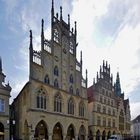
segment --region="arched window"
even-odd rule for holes
[[[57,88],[59,88],[58,80],[56,78],[54,82],[54,87]]]
[[[58,94],[57,94],[54,99],[54,111],[58,112],[62,112],[62,99],[60,95]]]
[[[58,67],[56,65],[54,68],[54,74],[55,76],[59,76],[59,74]]]
[[[71,74],[69,79],[70,83],[73,83],[73,75]]]
[[[59,33],[57,29],[54,29],[54,41],[58,43],[59,43]]]
[[[72,95],[73,93],[73,88],[74,87],[70,86],[69,91]]]
[[[47,74],[44,79],[44,81],[46,84],[50,84],[49,76]]]
[[[74,115],[74,103],[72,99],[71,98],[68,102],[68,114],[70,114]]]
[[[42,109],[46,109],[46,95],[44,91],[42,90],[44,89],[40,89],[40,91],[39,89],[36,97],[36,107]]]
[[[84,105],[82,102],[80,102],[79,107],[79,116],[84,117],[85,112]]]
[[[80,94],[79,93],[79,89],[77,87],[76,91],[76,95],[79,96]]]

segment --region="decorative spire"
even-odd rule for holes
[[[30,53],[30,60],[32,63],[33,59],[33,50],[32,37],[32,30],[30,30],[30,43],[29,47]]]
[[[106,60],[106,67],[108,67],[108,64]]]
[[[62,14],[62,6],[60,6],[60,20],[62,20],[63,19]]]
[[[87,89],[88,77],[88,75],[87,77],[88,73],[86,68],[86,87]]]
[[[0,55],[0,73],[2,73],[2,60]]]
[[[100,78],[102,78],[101,74],[102,76],[102,69],[100,65]]]
[[[42,18],[42,22],[41,33],[41,48],[43,51],[44,47],[44,20]]]
[[[40,34],[44,35],[44,20],[42,18],[42,33]]]
[[[75,35],[77,35],[77,22],[75,20]]]
[[[98,75],[98,71],[97,73],[97,80],[96,80],[98,83],[98,77],[99,79]]]
[[[53,20],[54,14],[54,0],[52,0],[52,6],[51,10],[52,18]]]
[[[116,81],[115,88],[115,92],[119,97],[121,94],[121,87],[120,83],[119,72],[117,72]]]
[[[32,41],[32,30],[30,30],[30,48],[33,48]]]
[[[95,85],[95,78],[93,78],[93,85]]]
[[[80,57],[80,62],[82,66],[82,52],[81,50]]]
[[[68,13],[68,24],[70,28],[70,15]]]

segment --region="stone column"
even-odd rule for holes
[[[52,133],[49,133],[49,140],[52,140]]]
[[[67,140],[66,137],[68,135],[64,134],[63,135],[63,140]]]
[[[75,140],[78,140],[78,135],[76,135],[75,138]]]

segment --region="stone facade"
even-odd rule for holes
[[[132,134],[134,138],[134,140],[139,140],[140,138],[140,115],[139,115],[132,121],[131,130]]]
[[[87,140],[88,134],[88,114],[87,110],[88,105],[87,94],[87,70],[86,73],[86,78],[84,79],[82,75],[82,51],[81,54],[81,58],[80,62],[77,61],[76,54],[77,43],[76,38],[77,34],[76,25],[75,21],[75,29],[70,30],[70,18],[68,14],[68,24],[63,20],[62,11],[62,7],[60,7],[60,20],[57,13],[54,17],[54,5],[52,0],[51,19],[51,40],[46,40],[44,34],[44,20],[42,20],[41,33],[41,51],[38,52],[33,49],[32,35],[32,31],[30,31],[30,44],[29,48],[30,64],[30,73],[29,80],[23,88],[17,97],[13,101],[11,110],[13,115],[11,119],[15,121],[15,125],[12,129],[15,138],[27,140],[32,139],[40,140],[44,139],[48,140],[62,140],[64,139],[69,140],[74,139]]]
[[[119,74],[118,72],[117,77],[115,85],[113,85],[113,76],[110,72],[110,65],[109,65],[103,61],[103,66],[100,66],[100,68],[99,75],[97,71],[97,75],[96,81],[95,83],[95,79],[92,86],[88,88],[88,103],[89,123],[89,138],[92,140],[92,139],[101,140],[99,139],[105,140],[111,136],[109,135],[116,134],[120,134],[124,136],[130,134],[130,115],[129,100],[124,100],[124,94],[121,93]]]
[[[8,82],[8,84],[5,84],[5,77],[7,77],[3,74],[2,69],[2,61],[0,57],[0,140],[9,140],[9,126],[10,128],[9,123],[9,101],[11,88]]]

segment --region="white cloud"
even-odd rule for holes
[[[134,94],[135,88],[137,84],[137,79],[140,78],[140,72],[139,74],[140,68],[139,64],[140,58],[138,52],[140,48],[140,18],[139,16],[140,6],[138,6],[138,1],[136,0],[133,3],[129,1],[103,1],[103,4],[99,1],[85,0],[76,0],[78,1],[73,1],[73,5],[72,16],[73,19],[77,20],[78,24],[77,23],[78,33],[78,43],[79,41],[78,52],[81,48],[83,51],[83,58],[84,68],[87,68],[88,70],[89,85],[91,85],[94,77],[96,77],[96,72],[99,71],[99,67],[102,63],[103,59],[107,60],[111,65],[111,71],[114,76],[114,81],[116,77],[116,72],[119,71],[120,73],[120,77],[121,81],[122,89],[125,93],[126,97],[131,97],[130,94]],[[105,24],[106,26],[102,26],[102,30],[101,30],[99,25],[101,21],[103,25]],[[100,43],[98,45],[95,40],[98,39]],[[108,27],[113,24],[116,24],[117,26]],[[102,32],[104,29],[107,32]],[[110,35],[110,30],[112,31]],[[138,104],[137,107],[138,110]]]

